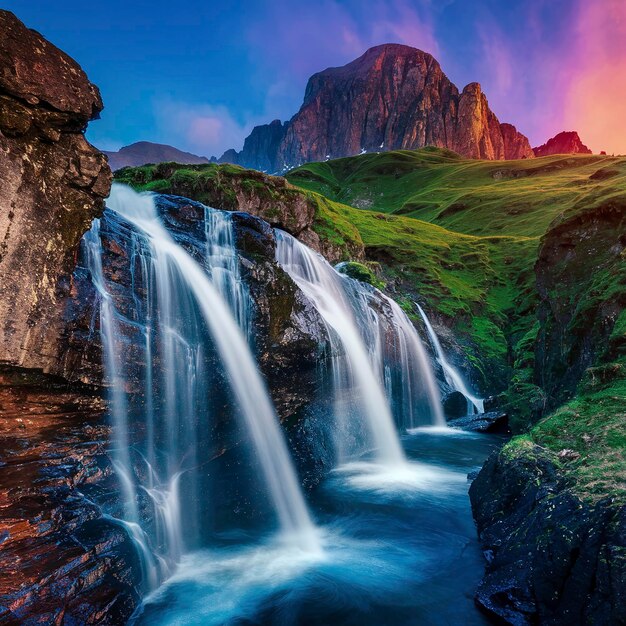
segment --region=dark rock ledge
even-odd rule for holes
[[[504,623],[519,626],[535,624],[578,624],[611,625],[626,624],[626,508],[610,498],[594,502],[580,500],[558,469],[558,458],[522,437],[513,441],[490,457],[470,488],[472,507],[487,562],[485,575],[476,594],[476,603],[489,614]]]

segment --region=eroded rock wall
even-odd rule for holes
[[[101,213],[111,182],[111,174],[105,157],[85,140],[84,132],[89,120],[96,118],[103,107],[99,92],[76,62],[37,33],[27,28],[11,13],[0,10],[0,174],[0,348],[0,363],[16,365],[62,374],[66,373],[61,359],[64,303],[71,290],[70,278],[80,240],[93,218]]]

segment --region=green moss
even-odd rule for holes
[[[626,503],[626,379],[623,375],[623,370],[619,370],[610,384],[604,384],[592,392],[588,381],[582,385],[578,396],[538,423],[530,432],[531,441],[556,453],[565,450],[571,450],[576,454],[567,454],[562,464],[562,470],[571,479],[573,487],[582,497],[594,500],[609,495]]]
[[[341,272],[352,278],[369,284],[379,289],[385,289],[385,283],[379,279],[370,267],[361,263],[352,261],[353,262],[346,262],[339,268]]]

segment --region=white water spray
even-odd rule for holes
[[[345,427],[348,418],[346,414],[351,404],[356,401],[365,420],[378,462],[388,464],[402,464],[405,459],[394,424],[390,409],[379,378],[374,371],[368,352],[357,328],[353,313],[342,285],[344,278],[329,265],[323,258],[287,233],[276,230],[277,249],[276,254],[277,261],[312,302],[326,324],[330,341],[335,395],[335,408]],[[369,347],[375,349],[378,342]]]

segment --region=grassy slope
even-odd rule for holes
[[[540,237],[558,214],[582,202],[587,203],[626,190],[626,158],[583,155],[575,156],[553,156],[537,159],[510,161],[486,161],[466,160],[449,151],[426,148],[418,151],[399,151],[345,158],[323,163],[311,163],[292,171],[286,178],[295,185],[324,194],[331,199],[360,208],[421,219],[465,234]]]

